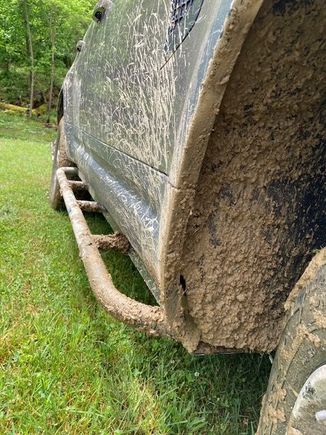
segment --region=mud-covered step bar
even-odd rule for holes
[[[136,301],[121,293],[114,285],[100,254],[99,249],[115,249],[127,254],[129,243],[122,234],[106,235],[92,235],[82,211],[100,212],[104,211],[103,207],[99,204],[93,201],[81,201],[77,200],[74,194],[74,190],[88,189],[86,185],[80,181],[69,180],[66,176],[75,177],[79,174],[77,168],[67,167],[62,167],[57,170],[56,174],[60,189],[62,195],[69,215],[82,260],[92,289],[96,297],[108,313],[117,319],[129,324],[146,333],[153,336],[170,336],[169,329],[165,320],[164,312],[160,307],[150,306]]]

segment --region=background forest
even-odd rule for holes
[[[30,115],[34,114],[45,115],[48,122],[50,121],[51,108],[55,107],[57,98],[64,76],[74,60],[76,43],[82,38],[91,20],[92,11],[95,4],[94,0],[0,0],[0,104],[8,103],[27,108]]]

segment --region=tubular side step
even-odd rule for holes
[[[73,175],[77,174],[77,168],[68,168],[62,167],[57,170],[56,175],[60,188],[71,222],[82,260],[92,289],[96,297],[106,310],[110,314],[117,319],[127,323],[148,334],[154,336],[171,336],[162,308],[148,305],[138,302],[121,293],[114,285],[100,254],[99,248],[110,249],[119,247],[121,251],[127,252],[129,248],[129,243],[123,235],[119,234],[102,236],[96,235],[92,235],[82,212],[81,207],[85,206],[85,201],[77,201],[74,194],[73,189],[77,182],[73,182],[67,179],[66,174]]]

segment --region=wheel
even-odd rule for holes
[[[287,303],[289,314],[272,367],[268,388],[264,398],[257,435],[326,435],[326,290],[326,249],[322,249],[313,259],[297,284],[291,295],[291,299]]]
[[[54,210],[59,210],[64,207],[64,203],[61,195],[59,185],[56,176],[56,172],[58,168],[68,166],[74,166],[73,162],[68,159],[66,151],[66,139],[64,131],[64,118],[62,117],[59,123],[58,128],[58,133],[57,138],[52,144],[52,161],[53,159],[52,170],[50,187],[49,198],[50,204]]]

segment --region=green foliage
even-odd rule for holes
[[[261,399],[266,385],[270,365],[268,359],[257,355],[247,355],[196,357],[190,355],[177,343],[164,339],[150,339],[106,315],[92,295],[78,252],[67,214],[55,212],[48,205],[48,190],[51,163],[49,143],[54,136],[54,130],[42,128],[38,122],[0,112],[0,171],[1,197],[7,200],[0,203],[0,434],[62,434],[213,434],[220,435],[253,434],[257,422]],[[147,290],[140,276],[127,257],[110,252],[104,259],[109,262],[115,284],[124,291],[143,300],[148,300]],[[108,226],[102,219],[89,216],[93,231],[108,232]]]
[[[67,70],[72,64],[75,54],[75,46],[77,41],[82,38],[91,20],[91,16],[94,5],[94,0],[0,0],[0,99],[10,103],[27,104],[29,96],[29,71],[30,63],[27,42],[27,38],[22,5],[27,2],[31,29],[35,60],[35,103],[40,104],[49,98],[52,50],[54,50],[55,62],[55,94],[57,94]]]

